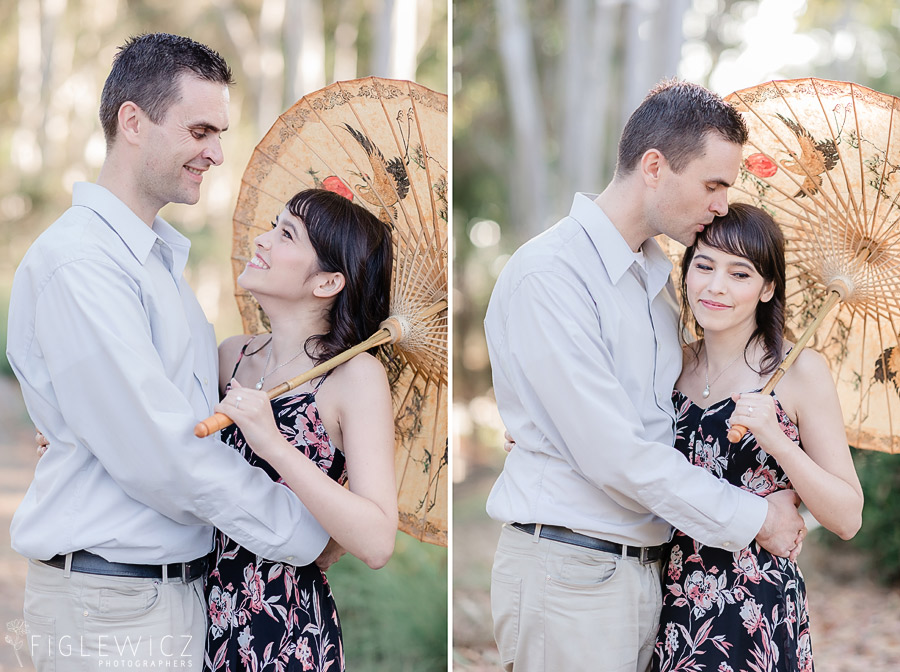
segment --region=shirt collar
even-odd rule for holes
[[[172,273],[177,277],[183,273],[190,248],[190,241],[159,216],[155,218],[152,228],[148,227],[129,207],[111,192],[98,184],[85,182],[76,182],[73,188],[72,205],[88,207],[102,218],[121,239],[140,263],[145,264],[154,245],[159,242],[172,248]]]
[[[617,283],[633,264],[639,266],[629,245],[595,201],[596,194],[576,193],[570,213],[571,217],[580,223],[591,240],[613,284]],[[648,239],[642,247],[647,265],[648,291],[651,296],[657,294],[667,282],[672,269],[672,264],[655,239]]]

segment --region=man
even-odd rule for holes
[[[654,89],[629,119],[620,141],[615,178],[599,196],[577,194],[569,216],[515,252],[499,277],[487,311],[485,325],[497,403],[505,425],[517,442],[488,498],[487,513],[504,523],[492,573],[493,631],[506,670],[645,670],[649,666],[661,603],[659,555],[674,526],[706,544],[737,550],[756,538],[765,548],[785,557],[798,545],[804,526],[790,491],[762,499],[720,481],[673,450],[675,417],[671,394],[681,367],[678,315],[668,260],[651,236],[662,233],[688,246],[714,216],[727,212],[726,192],[737,176],[747,130],[737,112],[703,87],[669,81]]]
[[[11,295],[7,355],[21,385],[28,412],[53,446],[41,460],[11,527],[12,547],[30,559],[24,604],[30,652],[38,670],[82,668],[86,659],[98,666],[202,668],[206,623],[202,578],[215,527],[266,558],[302,565],[315,560],[329,537],[294,495],[216,439],[196,439],[191,431],[198,419],[210,415],[218,397],[215,336],[183,274],[191,243],[156,214],[167,202],[197,203],[204,173],[224,160],[219,136],[228,128],[230,69],[216,52],[188,38],[155,33],[131,39],[119,50],[102,94],[100,115],[107,143],[107,155],[96,184],[76,183],[71,207],[35,241],[17,270]]]

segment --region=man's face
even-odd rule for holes
[[[227,86],[184,74],[180,79],[180,99],[170,106],[160,124],[155,124],[144,117],[148,132],[142,150],[141,182],[140,187],[148,203],[158,209],[168,203],[194,204],[198,202],[203,175],[210,166],[221,164],[224,158],[221,143],[221,134],[227,129],[229,122],[228,110],[229,94]]]
[[[691,245],[702,228],[712,222],[713,218],[727,213],[727,190],[735,181],[739,171],[742,153],[742,146],[725,140],[716,133],[706,134],[704,152],[689,162],[680,173],[675,173],[667,163],[662,170],[656,202],[654,227],[657,233],[662,233],[687,246]]]

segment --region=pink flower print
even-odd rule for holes
[[[678,633],[674,623],[671,622],[666,625],[665,634],[666,634],[665,649],[668,655],[671,657],[678,646]]]
[[[251,564],[245,567],[244,572],[244,580],[242,593],[250,598],[250,609],[255,613],[259,613],[263,607],[265,589],[263,580],[259,571]]]
[[[679,580],[683,569],[683,554],[680,546],[675,546],[671,553],[668,568],[668,576],[674,581]]]
[[[742,475],[741,480],[746,489],[760,496],[764,496],[772,493],[777,490],[775,473],[763,464],[752,471],[748,470]]]
[[[685,585],[685,595],[694,602],[693,613],[695,617],[701,617],[712,608],[713,604],[718,601],[718,586],[716,578],[711,574],[706,574],[699,570],[695,570],[687,579]]]
[[[717,672],[734,672],[733,668],[725,662],[721,662],[717,670]]]
[[[739,554],[733,565],[737,574],[745,579],[743,580],[756,584],[760,583],[762,576],[756,557],[748,547],[743,549]]]
[[[754,634],[761,625],[763,620],[761,606],[752,598],[745,600],[740,610],[740,615],[743,620],[743,624],[749,635]]]
[[[322,183],[322,187],[327,190],[337,193],[352,201],[354,196],[352,192],[340,178],[336,176],[328,176]]]
[[[221,590],[219,586],[213,586],[209,598],[209,606],[210,630],[214,637],[220,637],[232,624],[234,620],[234,609],[236,601],[236,595],[232,595],[227,592]]]
[[[761,178],[766,178],[771,177],[776,174],[778,167],[776,163],[766,155],[762,153],[756,153],[747,157],[744,162],[745,168],[751,173]]]
[[[813,668],[813,662],[810,638],[808,630],[804,630],[800,635],[798,639],[797,647],[799,667],[800,672],[812,672]]]
[[[295,658],[301,661],[303,671],[312,670],[314,667],[314,662],[312,652],[306,637],[302,637],[299,641],[295,651]]]

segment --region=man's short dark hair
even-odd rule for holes
[[[120,47],[113,61],[113,66],[102,91],[99,115],[108,147],[112,145],[117,133],[119,107],[126,101],[134,102],[145,112],[153,123],[161,124],[170,106],[180,98],[180,76],[187,74],[212,82],[229,86],[233,83],[232,72],[223,58],[214,50],[189,38],[163,33],[152,33],[133,37]]]
[[[690,161],[704,153],[706,134],[715,133],[725,140],[740,145],[747,143],[748,130],[740,114],[720,97],[701,86],[689,82],[674,80],[663,80],[652,90],[628,120],[619,142],[616,175],[626,175],[635,169],[644,153],[650,149],[657,149],[663,154],[674,172],[680,173]]]

